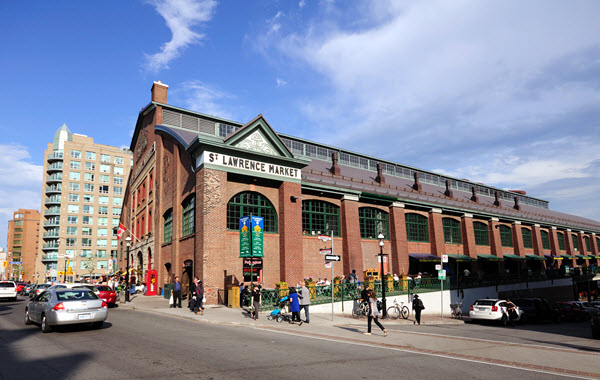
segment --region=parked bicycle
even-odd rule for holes
[[[453,318],[462,318],[463,314],[462,313],[462,307],[463,303],[461,302],[457,304],[450,304],[452,315]]]
[[[394,319],[398,319],[401,315],[403,319],[408,319],[410,312],[409,308],[403,304],[405,303],[401,301],[399,305],[397,301],[397,300],[394,299],[394,305],[389,307],[387,310],[387,314],[389,318]]]
[[[369,312],[369,307],[366,301],[360,301],[359,299],[355,299],[354,302],[354,306],[352,312],[352,317],[354,318],[358,318],[362,316],[367,316]]]

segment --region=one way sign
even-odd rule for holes
[[[325,255],[325,261],[339,261],[341,260],[341,256],[337,255]]]

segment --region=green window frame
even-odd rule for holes
[[[542,248],[546,250],[550,250],[550,246],[549,233],[546,231],[542,230],[541,232]]]
[[[428,225],[428,218],[422,215],[413,213],[405,213],[405,218],[407,234],[407,240],[413,242],[429,242]]]
[[[190,235],[195,232],[195,195],[190,195],[182,204],[182,237]]]
[[[501,246],[504,247],[513,247],[512,231],[511,227],[509,227],[504,225],[500,225],[499,227],[501,242]]]
[[[361,238],[366,239],[377,239],[380,233],[384,235],[385,239],[389,239],[389,214],[382,210],[370,207],[359,208],[359,218]]]
[[[462,244],[461,225],[460,221],[450,218],[443,218],[442,220],[444,236],[445,244]]]
[[[169,243],[172,241],[173,213],[173,209],[168,209],[163,216],[164,220],[163,241],[164,244]]]
[[[585,243],[586,249],[588,253],[592,251],[591,250],[590,240],[588,236],[584,236],[584,238],[583,238]]]
[[[529,249],[533,248],[532,235],[531,230],[526,228],[521,228],[522,236],[523,240],[523,244],[524,248],[529,248]]]
[[[597,250],[600,251],[600,238],[596,238],[596,242]]]
[[[230,199],[227,206],[227,230],[239,230],[239,218],[246,216],[258,216],[263,218],[263,231],[266,233],[277,233],[278,229],[277,214],[275,209],[267,197],[257,192],[248,191],[239,193]]]
[[[579,251],[578,238],[576,234],[571,234],[573,246],[573,250],[575,251]]]
[[[302,227],[304,235],[329,234],[333,231],[333,235],[339,237],[340,235],[340,208],[334,204],[320,200],[306,200],[302,202]]]
[[[564,234],[560,232],[557,232],[557,238],[559,249],[560,250],[566,250]]]
[[[481,222],[475,221],[473,223],[473,227],[475,240],[475,244],[481,246],[489,246],[489,236],[488,225],[489,224]]]

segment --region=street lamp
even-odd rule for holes
[[[380,249],[380,274],[382,290],[383,317],[383,319],[387,318],[386,295],[386,285],[384,282],[384,265],[383,258],[384,260],[383,252],[384,240],[384,236],[381,232],[378,236]]]
[[[67,266],[68,257],[65,252],[65,257],[64,255],[65,261],[65,266],[63,279],[63,283],[66,283]]]
[[[129,255],[131,240],[132,240],[130,236],[127,236],[125,240],[126,240],[126,275],[125,280],[126,278],[125,293],[125,303],[129,303],[129,288],[128,290],[129,284]]]

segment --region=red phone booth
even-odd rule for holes
[[[157,294],[157,271],[155,270],[148,270],[148,272],[146,278],[146,295],[151,296],[156,296]]]

